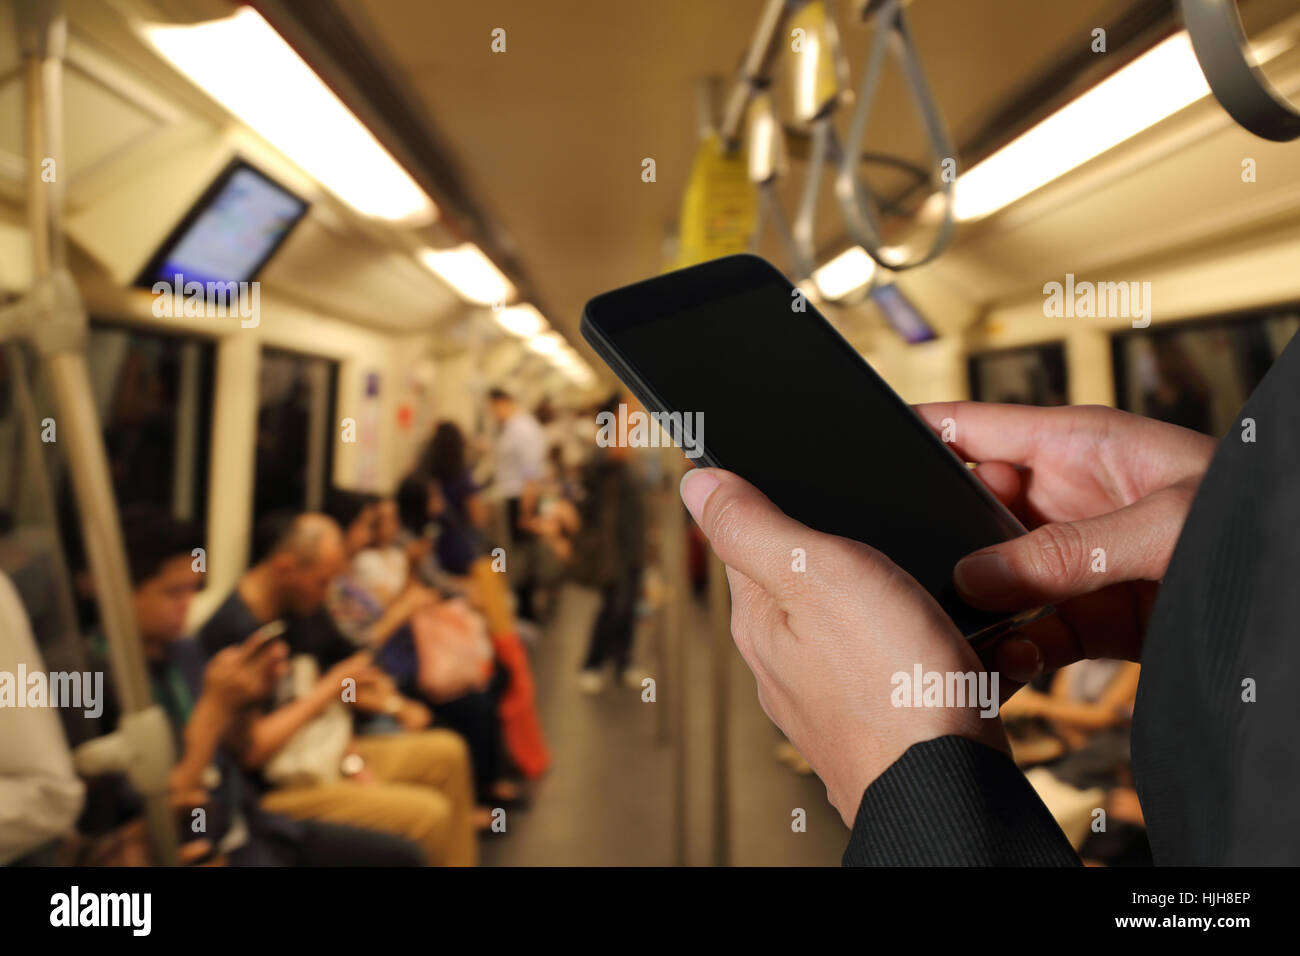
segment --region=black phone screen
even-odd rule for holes
[[[761,490],[788,515],[814,529],[864,542],[886,554],[932,594],[966,636],[1005,620],[1006,614],[977,611],[960,600],[951,579],[954,564],[967,553],[1025,532],[1018,522],[987,495],[967,468],[808,302],[798,312],[794,287],[776,269],[757,257],[737,255],[596,297],[588,306],[587,319],[632,375],[627,383],[652,410],[702,414],[704,462],[735,472]]]

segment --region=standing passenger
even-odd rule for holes
[[[541,426],[533,416],[519,407],[514,398],[502,389],[494,388],[489,393],[491,412],[500,426],[495,445],[495,485],[498,496],[505,502],[512,555],[516,557],[515,566],[524,565],[522,572],[515,577],[516,613],[526,621],[536,621],[532,598],[531,561],[528,552],[533,545],[533,536],[530,526],[534,508],[535,483],[543,477],[545,462],[545,438]]]
[[[639,686],[641,675],[631,668],[631,657],[643,566],[645,535],[642,493],[630,463],[631,447],[616,445],[598,448],[584,472],[585,496],[581,505],[581,525],[574,543],[574,579],[601,591],[602,603],[592,631],[588,653],[580,677],[580,688],[587,693],[598,693],[604,686],[603,667],[611,662],[622,681],[629,686]],[[620,396],[615,395],[604,409],[617,413]]]

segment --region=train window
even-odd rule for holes
[[[1066,366],[1064,344],[1057,342],[975,355],[968,362],[971,397],[978,401],[1053,406],[1067,404]]]
[[[266,348],[262,353],[259,403],[254,502],[255,518],[278,509],[320,510],[333,466],[331,428],[337,383],[337,363],[326,359]]]
[[[1117,405],[1123,409],[1213,435],[1222,435],[1232,426],[1237,413],[1300,326],[1300,307],[1252,313],[1233,318],[1202,320],[1118,334],[1112,341]]]
[[[177,518],[193,522],[202,535],[206,532],[212,394],[215,357],[214,345],[204,340],[130,328],[91,318],[86,353],[88,376],[103,436],[113,490],[119,512],[138,504],[167,509]],[[63,551],[72,578],[78,618],[83,632],[95,628],[97,615],[72,487],[62,457],[47,456],[48,477]],[[33,407],[37,422],[51,422],[53,431],[42,425],[41,439],[58,448],[56,414],[42,378],[31,365]]]
[[[122,327],[92,320],[87,352],[91,384],[102,425],[112,481],[120,510],[141,503],[168,509],[177,518],[193,522],[201,529],[205,529],[214,360],[214,345],[204,340]]]

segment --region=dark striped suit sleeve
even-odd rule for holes
[[[1079,866],[1080,860],[1035,791],[1007,754],[961,736],[949,735],[914,745],[866,789],[842,863],[846,866],[956,865],[971,866]]]

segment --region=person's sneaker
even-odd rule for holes
[[[580,672],[578,679],[579,690],[588,695],[594,695],[599,693],[604,689],[606,680],[603,672],[599,670],[584,670]]]
[[[620,680],[623,685],[629,689],[640,691],[643,689],[643,681],[652,675],[639,668],[635,667],[630,667],[620,672]]]
[[[786,741],[777,745],[775,753],[776,759],[787,766],[796,773],[805,776],[812,773],[812,768],[793,745]]]

